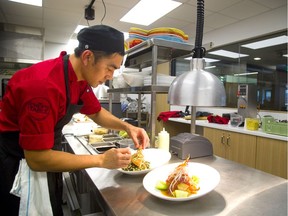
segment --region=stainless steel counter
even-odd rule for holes
[[[93,168],[87,169],[82,172],[85,179],[93,189],[96,198],[95,202],[99,203],[107,215],[128,216],[140,215],[146,216],[175,215],[181,216],[192,215],[201,215],[205,216],[218,215],[236,215],[240,216],[259,215],[268,215],[287,216],[287,180],[263,172],[216,156],[210,156],[196,159],[192,159],[189,161],[202,163],[206,164],[216,169],[220,173],[221,179],[219,184],[215,190],[204,196],[194,200],[183,202],[175,202],[162,200],[151,195],[144,189],[142,182],[144,175],[138,176],[134,176],[123,174],[116,170],[111,170],[100,168]],[[66,138],[72,151],[76,154],[82,154],[93,153],[89,148],[83,146],[72,136],[67,135]],[[173,155],[170,163],[181,161],[177,157]]]

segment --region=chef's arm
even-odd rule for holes
[[[100,167],[104,168],[113,169],[122,167],[126,167],[129,163],[131,154],[128,148],[115,149],[113,148],[103,154],[95,155],[77,155],[66,152],[60,151],[50,150],[24,150],[25,158],[30,168],[35,171],[58,172],[62,172],[79,170],[94,167]]]
[[[88,115],[89,119],[90,118],[99,125],[106,128],[110,129],[119,130],[125,130],[129,135],[133,141],[135,145],[136,149],[140,147],[144,149],[150,145],[150,141],[148,136],[146,132],[143,128],[137,127],[134,126],[126,122],[125,122],[118,118],[113,115],[105,109],[101,108],[102,109],[98,112],[92,115]]]

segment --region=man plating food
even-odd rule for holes
[[[126,167],[130,163],[131,154],[128,148],[112,149],[100,155],[76,155],[61,151],[61,142],[62,128],[70,121],[73,114],[79,112],[88,116],[99,125],[110,129],[126,131],[133,140],[136,148],[140,147],[144,149],[149,145],[149,138],[144,130],[120,120],[101,107],[91,88],[100,85],[113,78],[114,70],[120,68],[124,54],[124,37],[122,33],[111,27],[103,25],[96,25],[81,30],[77,37],[79,45],[75,50],[74,54],[68,55],[64,52],[57,58],[44,61],[15,73],[9,82],[3,99],[0,115],[0,208],[2,212],[9,212],[9,215],[18,215],[20,198],[9,193],[15,185],[14,179],[19,167],[19,161],[25,158],[30,169],[34,172],[47,172],[47,178],[51,208],[54,215],[62,215],[61,203],[62,199],[62,181],[61,172],[78,170],[93,167],[100,167],[113,169]]]

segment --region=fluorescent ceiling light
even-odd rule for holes
[[[209,54],[217,55],[226,57],[231,58],[239,58],[248,56],[250,55],[238,53],[224,50],[218,50],[216,51],[209,52]]]
[[[234,74],[234,76],[243,76],[252,75],[256,75],[259,73],[257,72],[250,72],[246,73]]]
[[[247,44],[242,45],[242,47],[244,47],[252,49],[258,49],[273,46],[281,44],[288,43],[288,36],[284,35],[282,36],[280,36],[273,38],[268,39],[255,42]]]
[[[254,60],[257,61],[261,60],[261,58],[259,57],[255,57]]]
[[[183,3],[170,0],[142,0],[137,4],[125,15],[120,19],[120,21],[125,22],[137,24],[147,26],[154,22],[174,9],[181,5]]]
[[[209,58],[204,58],[205,62],[208,63],[217,62],[221,60]]]
[[[19,3],[31,5],[36,6],[42,7],[42,0],[8,0],[10,1]]]
[[[206,69],[217,68],[215,67],[217,66],[208,66],[203,69]]]
[[[288,54],[284,54],[283,57],[288,57]]]

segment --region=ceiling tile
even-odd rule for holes
[[[227,16],[240,20],[245,19],[250,17],[255,16],[259,14],[269,10],[269,8],[256,3],[252,1],[242,1],[230,7],[220,11],[218,12],[220,13],[226,16]]]
[[[229,25],[238,21],[237,19],[225,16],[221,14],[217,13],[213,13],[205,18],[204,23],[204,30],[206,26],[207,27],[208,27],[216,29],[216,28],[220,28],[226,25]]]
[[[287,9],[287,0],[272,0],[274,1],[270,0],[252,0],[255,2],[261,5],[263,5],[270,8],[277,8],[281,6],[285,6],[285,4]]]

